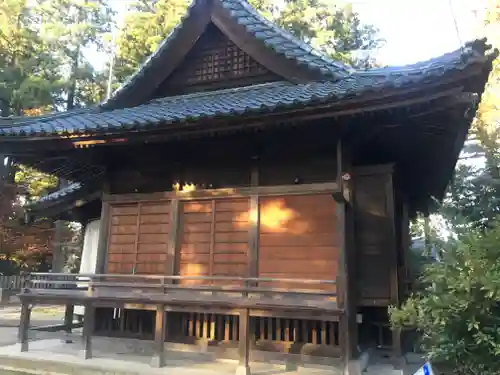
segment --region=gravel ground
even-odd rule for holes
[[[58,306],[39,306],[33,308],[31,318],[32,326],[37,326],[57,324],[62,323],[64,315],[64,307]],[[0,306],[0,327],[18,327],[19,323],[21,306],[17,305],[8,305],[6,306]]]

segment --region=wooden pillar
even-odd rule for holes
[[[165,356],[164,347],[166,327],[166,317],[165,306],[162,304],[158,304],[156,310],[154,348],[154,352],[151,364],[152,367],[157,367],[157,368],[165,366]]]
[[[249,359],[250,351],[250,322],[249,309],[241,309],[239,317],[239,340],[238,347],[239,361],[238,366],[236,371],[236,375],[250,375]]]
[[[337,149],[337,181],[340,191],[337,198],[337,216],[340,253],[337,280],[337,295],[339,307],[343,309],[344,313],[341,317],[339,324],[340,341],[345,368],[344,373],[350,375],[359,375],[360,371],[359,365],[356,361],[359,355],[358,348],[357,307],[357,292],[356,271],[355,267],[356,261],[356,255],[354,231],[353,188],[351,165],[349,155],[342,142],[338,140]]]
[[[22,302],[21,311],[20,322],[18,334],[18,343],[20,344],[20,348],[21,352],[26,352],[29,348],[29,340],[28,333],[30,324],[31,310],[31,306],[27,301],[23,300]]]
[[[387,244],[390,257],[388,258],[390,262],[390,287],[391,305],[395,306],[399,306],[400,302],[400,265],[397,234],[396,225],[396,204],[392,176],[387,179],[385,187],[386,203],[386,210],[388,215],[389,225],[389,231],[387,235]],[[400,366],[400,359],[402,358],[401,335],[401,329],[395,329],[391,331],[392,339],[392,355],[394,364],[398,369]]]
[[[250,215],[249,219],[248,244],[249,253],[248,262],[249,260],[248,269],[248,277],[256,278],[259,274],[258,266],[259,262],[259,238],[260,216],[260,210],[259,195],[252,195],[250,198],[250,203],[249,207]],[[259,187],[259,177],[258,168],[255,164],[251,170],[251,187]],[[250,286],[256,286],[258,285],[252,284]]]
[[[170,229],[168,243],[167,265],[166,266],[165,275],[170,276],[176,275],[177,271],[177,267],[179,248],[179,233],[181,214],[181,210],[182,206],[179,199],[174,199],[171,201],[170,212]]]
[[[65,310],[64,320],[65,332],[69,335],[72,331],[73,322],[74,310],[74,305],[70,304],[67,304]]]
[[[103,200],[102,205],[100,221],[99,236],[97,249],[96,272],[98,274],[104,274],[106,271],[107,253],[109,229],[110,213],[110,204]]]
[[[85,359],[92,359],[92,335],[94,331],[95,323],[95,307],[90,303],[86,303],[85,306],[84,318],[83,335],[83,348],[82,357]]]
[[[65,258],[63,252],[63,241],[64,225],[64,221],[60,220],[56,220],[54,223],[54,234],[52,254],[52,273],[62,273],[64,266],[65,262]]]

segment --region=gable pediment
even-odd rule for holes
[[[213,23],[209,23],[201,36],[186,55],[181,63],[172,73],[155,91],[153,97],[155,98],[197,92],[239,87],[281,80],[285,79],[268,69],[239,47],[218,29]]]
[[[236,87],[242,84],[244,76],[257,76],[255,82],[268,82],[272,80],[283,80],[295,83],[305,83],[313,81],[335,80],[349,75],[351,71],[345,65],[330,60],[264,18],[244,0],[194,0],[185,18],[163,42],[158,49],[112,97],[100,106],[105,109],[112,109],[130,107],[142,104],[159,95],[183,92],[181,86],[185,82],[187,92],[193,92],[193,81],[228,81],[228,87]],[[202,51],[206,48],[215,48],[212,52]],[[200,85],[200,90],[207,89],[205,85]],[[214,35],[214,41],[209,38],[210,34]],[[197,59],[205,61],[192,61]]]

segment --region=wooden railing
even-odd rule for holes
[[[86,289],[89,295],[99,296],[99,292],[113,292],[117,297],[121,291],[130,294],[129,290],[142,291],[153,294],[167,294],[175,291],[196,292],[211,292],[219,294],[239,294],[243,297],[248,297],[255,294],[263,294],[269,296],[281,295],[283,297],[302,298],[315,296],[332,301],[336,298],[336,291],[323,289],[332,289],[337,283],[333,280],[289,279],[267,278],[250,278],[223,276],[174,276],[152,275],[102,274],[68,274],[46,273],[33,273],[25,278],[24,287],[26,293],[31,289]],[[268,287],[267,285],[281,283],[300,285],[304,287],[291,289],[285,288]],[[180,284],[187,281],[198,282],[194,285]]]
[[[136,303],[142,309],[150,310],[153,321],[152,333],[155,343],[155,363],[160,366],[164,365],[163,345],[172,328],[178,328],[186,336],[237,342],[241,366],[248,367],[250,341],[257,339],[292,343],[296,342],[327,345],[338,349],[340,345],[338,326],[342,320],[342,312],[336,304],[335,280],[252,278],[217,276],[173,276],[151,275],[95,274],[70,274],[34,273],[29,276],[20,295],[23,307],[19,336],[22,350],[28,350],[27,332],[29,321],[29,313],[26,306],[47,301],[65,304],[85,304],[84,329],[85,358],[91,358],[91,336],[96,326],[95,311],[96,306],[108,306],[119,310]],[[279,288],[280,284],[297,284],[297,289]],[[176,323],[179,313],[186,315]],[[166,323],[166,319],[172,322],[169,328]],[[197,285],[186,285],[188,281]],[[106,320],[99,317],[98,322]]]
[[[0,278],[0,288],[2,289],[13,290],[18,290],[22,289],[25,285],[26,280],[28,276],[22,275],[17,275],[7,276],[1,275]]]

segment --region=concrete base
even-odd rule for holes
[[[250,367],[248,366],[244,366],[240,365],[236,368],[235,375],[251,375]]]
[[[150,366],[154,368],[160,368],[165,366],[165,358],[164,356],[160,356],[156,355],[152,357]]]
[[[80,349],[78,353],[78,355],[81,359],[86,360],[91,359],[92,357],[92,353],[86,350],[82,349]]]

